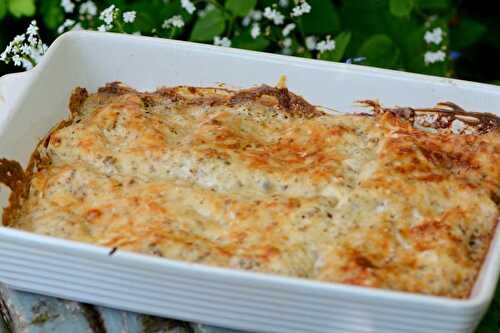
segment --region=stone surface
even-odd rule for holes
[[[82,332],[89,333],[244,333],[244,332],[200,324],[180,322],[175,320],[162,318],[98,306],[93,306],[65,300],[14,290],[0,283],[0,310],[9,325],[0,318],[0,333],[9,333],[8,325],[17,333],[43,333],[47,332],[58,333],[78,333]]]
[[[0,298],[2,301],[2,311],[5,319],[14,332],[19,333],[30,333],[63,332],[81,333],[96,332],[87,319],[87,314],[84,306],[76,302],[69,301],[13,290],[0,284]]]

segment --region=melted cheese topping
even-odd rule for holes
[[[314,114],[309,116],[286,112],[277,97],[265,94],[251,99],[231,99],[234,93],[223,90],[178,87],[148,94],[130,90],[120,93],[99,92],[87,98],[69,125],[53,131],[38,151],[48,163],[34,171],[28,196],[13,226],[33,232],[192,262],[328,281],[454,297],[468,297],[489,244],[499,213],[494,200],[500,196],[500,138],[498,131],[483,135],[454,135],[450,133],[426,133],[389,114],[375,116]]]

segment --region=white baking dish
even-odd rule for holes
[[[120,251],[110,256],[107,248],[36,235],[3,227],[0,231],[0,281],[20,289],[129,310],[250,331],[289,332],[472,332],[492,299],[500,268],[500,233],[498,229],[471,297],[466,300],[460,300],[266,275],[179,262]],[[161,85],[179,85],[211,86],[222,82],[232,86],[247,87],[263,83],[275,84],[281,74],[287,75],[289,88],[314,103],[347,112],[354,111],[353,100],[378,98],[384,105],[431,106],[439,101],[450,100],[469,110],[496,112],[500,101],[500,88],[487,85],[370,68],[208,46],[184,42],[93,32],[71,32],[60,37],[51,47],[41,63],[32,71],[0,78],[0,156],[25,162],[40,138],[58,121],[67,115],[68,96],[73,87],[82,86],[93,90],[109,81],[119,80],[139,89],[154,89]],[[3,205],[7,194],[6,188],[2,188]]]

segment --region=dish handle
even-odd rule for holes
[[[30,76],[32,75],[32,71],[25,71],[27,72],[22,72],[4,75],[5,76],[0,77],[0,118],[2,118],[10,112],[12,107],[25,90],[30,81]]]

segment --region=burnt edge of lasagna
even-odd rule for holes
[[[187,105],[202,105],[215,106],[219,105],[236,106],[242,103],[252,101],[258,102],[268,106],[273,106],[290,117],[311,118],[327,115],[322,109],[311,104],[301,97],[291,92],[285,87],[281,88],[264,85],[253,88],[237,90],[220,87],[201,87],[181,86],[160,88],[153,92],[140,92],[119,82],[110,82],[96,91],[108,97],[114,97],[132,93],[140,97],[145,106],[155,104],[155,96],[166,97],[173,101],[181,102]],[[454,135],[465,135],[470,134],[481,135],[500,130],[500,117],[490,113],[474,112],[467,111],[452,102],[442,102],[430,108],[394,107],[390,108],[384,107],[377,101],[371,100],[361,100],[356,103],[371,109],[371,113],[357,113],[361,117],[371,117],[390,114],[400,120],[408,123],[416,129],[425,131],[431,129],[438,133],[444,130],[449,133],[452,125],[455,120],[462,122],[467,130],[451,131]],[[52,163],[48,157],[40,155],[39,150],[40,145],[48,146],[51,135],[57,130],[68,126],[78,119],[83,105],[89,94],[85,88],[77,87],[72,92],[68,107],[70,115],[68,119],[62,121],[52,128],[47,135],[38,142],[25,170],[18,161],[0,158],[0,182],[11,189],[8,206],[3,209],[2,225],[8,226],[17,219],[19,211],[29,194],[31,179],[36,172],[43,169]],[[487,249],[491,244],[494,230],[500,221],[498,219],[487,242]],[[492,197],[494,203],[500,207],[500,198]],[[479,260],[483,263],[488,252]],[[186,97],[186,89],[190,95]],[[434,115],[430,120],[428,115]],[[471,287],[468,297],[472,291]]]

